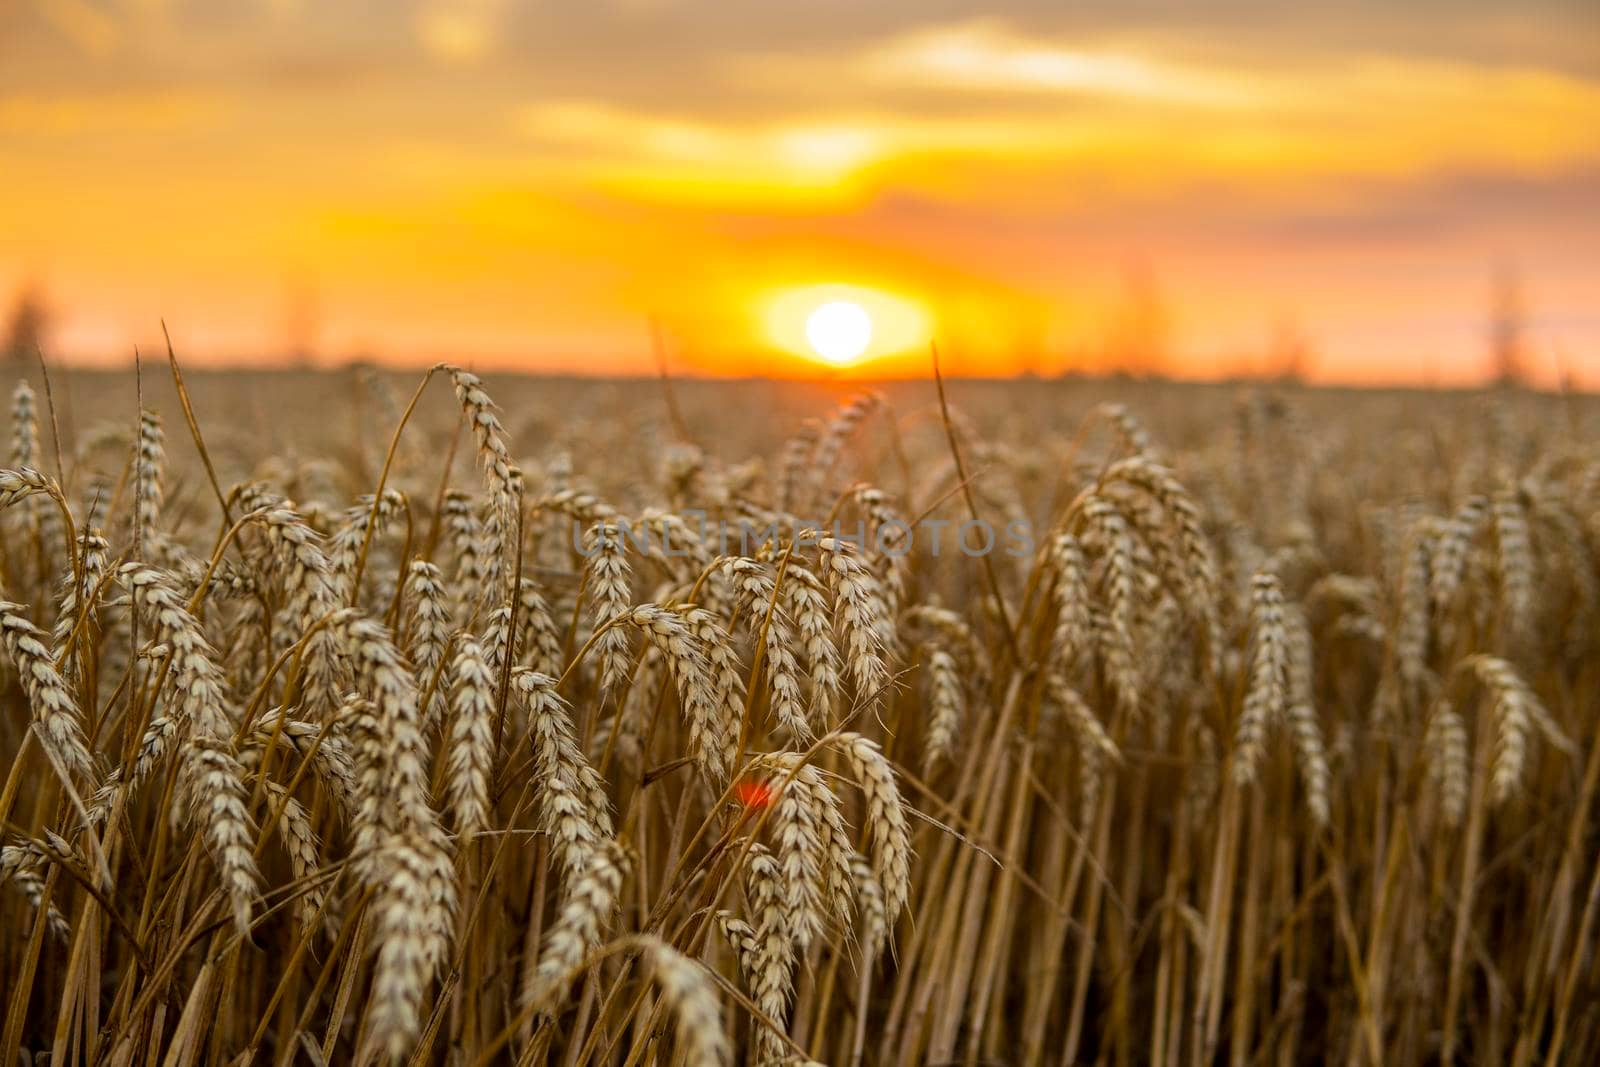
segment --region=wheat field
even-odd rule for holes
[[[1600,806],[1600,406],[1585,396],[1324,392],[1301,388],[1077,381],[902,383],[858,391],[804,384],[541,380],[463,372],[202,373],[147,362],[142,373],[28,373],[16,381],[1,488],[0,1064],[1153,1064],[1589,1064],[1600,1058]]]

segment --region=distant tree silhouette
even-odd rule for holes
[[[1136,262],[1124,271],[1124,292],[1122,304],[1112,319],[1107,340],[1107,361],[1111,367],[1135,376],[1156,376],[1168,372],[1171,319],[1154,273],[1146,263]]]
[[[18,292],[7,320],[3,348],[0,352],[10,362],[31,361],[43,346],[49,320],[49,311],[40,292],[35,286],[24,285]]]
[[[1302,383],[1306,378],[1313,355],[1312,344],[1295,319],[1286,315],[1277,322],[1271,339],[1268,360],[1268,373],[1285,382]]]
[[[287,280],[284,313],[284,359],[293,366],[303,367],[312,366],[316,362],[320,315],[318,291],[312,279],[295,276]]]
[[[1494,272],[1491,299],[1490,343],[1492,363],[1496,383],[1502,387],[1511,387],[1523,384],[1526,380],[1524,312],[1518,275],[1510,265],[1503,265]]]

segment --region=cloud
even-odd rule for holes
[[[414,28],[418,43],[431,58],[450,64],[470,64],[481,60],[491,52],[499,41],[502,4],[499,0],[432,0],[416,10]]]
[[[121,39],[121,28],[114,17],[86,0],[39,0],[38,9],[48,23],[82,53],[91,57],[103,57],[116,49]]]
[[[76,137],[117,133],[144,133],[197,128],[218,121],[229,108],[221,97],[212,93],[160,92],[109,94],[19,94],[0,97],[0,132],[20,136],[53,137]]]
[[[718,187],[831,187],[878,160],[895,147],[888,130],[880,124],[856,121],[813,121],[800,118],[761,123],[726,123],[630,110],[595,101],[559,101],[526,106],[517,111],[512,124],[521,135],[568,151],[573,166],[618,178],[632,178],[662,186],[697,180],[710,183],[704,193],[714,196]]]
[[[1246,85],[1219,72],[1202,72],[1126,50],[1086,47],[1020,35],[993,19],[914,31],[862,52],[851,63],[865,80],[883,85],[953,92],[987,91],[1054,94],[1084,94],[1221,106],[1247,104],[1253,96]]]
[[[514,128],[544,151],[559,154],[569,175],[625,185],[644,198],[740,201],[780,190],[831,202],[906,192],[982,203],[999,215],[1055,203],[1105,207],[1130,200],[1152,202],[1202,189],[1218,195],[1243,189],[1267,197],[1323,194],[1362,180],[1426,180],[1463,172],[1544,178],[1594,166],[1600,151],[1587,131],[1600,127],[1600,82],[1544,70],[1376,55],[1333,56],[1297,65],[1276,56],[1239,57],[1210,65],[1178,64],[1135,49],[1078,49],[1052,39],[1026,41],[993,23],[967,23],[893,37],[841,55],[745,56],[733,64],[734,73],[761,71],[764,105],[729,115],[706,108],[671,111],[595,98],[545,101],[517,108]],[[819,102],[808,89],[815,84],[836,95]]]

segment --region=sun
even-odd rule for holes
[[[853,301],[833,300],[817,306],[806,319],[805,334],[810,345],[819,358],[834,365],[848,365],[860,357],[866,350],[873,337],[873,322],[865,308]]]
[[[883,371],[898,357],[926,349],[933,327],[926,307],[909,294],[859,283],[829,280],[758,291],[750,306],[758,335],[772,346],[774,355],[792,356],[796,362],[782,361],[783,373],[801,375],[817,373],[821,368],[832,368],[828,377],[851,377],[872,371]]]

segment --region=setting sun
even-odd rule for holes
[[[932,334],[932,323],[921,301],[866,285],[831,282],[772,290],[752,306],[762,322],[759,328],[776,348],[814,366],[823,365],[855,373],[880,371],[896,357],[925,348]]]
[[[873,330],[870,316],[861,305],[850,301],[830,301],[818,307],[808,316],[806,324],[806,337],[813,350],[821,359],[834,364],[848,364],[859,358],[866,350],[871,340]]]

